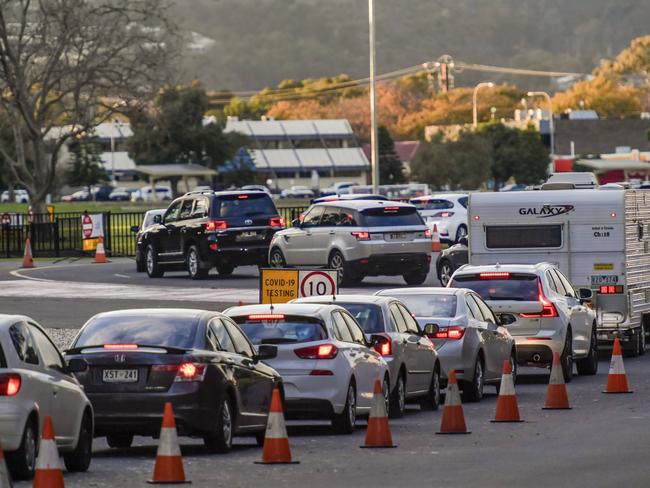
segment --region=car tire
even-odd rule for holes
[[[451,280],[451,276],[453,275],[453,268],[451,263],[448,259],[444,259],[440,261],[438,268],[438,277],[440,282],[443,287],[446,287]]]
[[[164,276],[164,270],[158,262],[158,257],[155,249],[153,245],[149,244],[146,248],[145,253],[145,266],[147,274],[150,278],[158,278]]]
[[[441,403],[440,368],[438,364],[436,364],[432,377],[430,386],[427,394],[420,402],[420,406],[422,410],[430,410],[434,411],[438,409]]]
[[[358,284],[363,278],[361,275],[353,272],[340,251],[335,250],[330,253],[328,261],[328,269],[335,270],[338,272],[338,286],[345,286]]]
[[[233,272],[235,268],[233,265],[217,265],[216,268],[219,275],[224,276],[230,276]]]
[[[259,447],[263,447],[265,442],[265,439],[266,431],[260,431],[255,434],[255,438],[257,446]]]
[[[73,451],[63,455],[65,467],[70,472],[83,472],[87,471],[90,465],[92,458],[93,427],[91,416],[86,413],[82,420],[79,432],[77,445]]]
[[[121,449],[125,449],[131,447],[134,437],[133,435],[129,434],[111,434],[106,436],[106,440],[109,447],[114,448]]]
[[[286,268],[287,264],[286,265],[286,260],[282,252],[279,248],[273,248],[270,254],[269,259],[269,268]]]
[[[332,426],[337,434],[351,434],[354,432],[356,420],[356,389],[354,381],[351,381],[348,387],[346,395],[346,402],[343,411],[339,414],[334,414],[332,417]]]
[[[146,271],[146,266],[142,259],[136,259],[136,272],[140,273]]]
[[[204,445],[210,453],[226,453],[230,451],[232,447],[232,442],[234,427],[234,415],[231,402],[228,397],[224,397],[216,412],[217,420],[217,424],[216,431],[204,436]]]
[[[470,381],[464,382],[462,395],[464,402],[480,402],[483,397],[484,377],[484,369],[482,357],[479,355],[475,362],[473,379]]]
[[[576,361],[577,371],[579,375],[593,375],[597,374],[598,368],[598,349],[597,342],[596,325],[594,324],[592,328],[588,356]]]
[[[467,231],[467,227],[464,225],[460,225],[457,230],[455,238],[455,241],[457,244],[462,237],[466,237],[468,233]]]
[[[406,405],[406,382],[403,373],[400,373],[395,386],[390,396],[390,414],[391,418],[400,418],[404,416]]]
[[[426,280],[428,273],[427,271],[419,270],[413,272],[407,273],[402,276],[407,285],[411,286],[415,286],[422,285]]]
[[[195,245],[191,245],[188,250],[186,254],[186,267],[189,277],[193,280],[198,280],[205,279],[209,273],[209,268],[202,267],[202,261],[201,261],[198,249]]]
[[[37,432],[38,428],[35,420],[30,418],[25,427],[19,448],[16,451],[8,452],[6,454],[9,470],[14,480],[26,480],[31,479],[34,475],[35,468],[38,451],[38,436]]]
[[[564,377],[565,383],[570,383],[572,379],[573,375],[573,361],[572,338],[572,333],[569,327],[565,339],[564,347],[560,358],[561,362],[562,372]]]

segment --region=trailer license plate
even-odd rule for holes
[[[591,285],[610,285],[618,283],[618,275],[591,275]]]
[[[107,383],[133,383],[138,381],[138,369],[104,369],[103,372],[103,381]]]

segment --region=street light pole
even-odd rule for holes
[[[550,153],[551,163],[553,164],[555,160],[554,157],[555,153],[554,140],[554,126],[553,107],[552,100],[550,96],[547,92],[541,91],[531,91],[526,94],[530,97],[537,96],[541,96],[545,98],[548,102],[549,106],[549,119],[550,141]]]
[[[478,90],[483,87],[487,87],[492,88],[495,84],[491,82],[481,82],[476,85],[473,91],[473,126],[475,130],[478,125],[478,115],[477,98]]]
[[[371,167],[372,191],[375,195],[379,193],[379,170],[378,147],[378,142],[376,96],[376,78],[375,55],[375,28],[374,5],[374,0],[368,0],[369,20],[369,59],[370,67],[370,107],[371,129]]]

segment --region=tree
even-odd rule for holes
[[[232,186],[238,187],[249,184],[254,184],[256,180],[256,166],[249,152],[242,146],[233,157],[225,164],[221,173],[221,181],[225,188]]]
[[[100,183],[108,181],[107,175],[100,158],[101,151],[101,147],[95,139],[87,137],[79,137],[69,145],[69,149],[72,155],[72,162],[67,174],[67,181],[70,186],[85,186],[90,196],[91,193],[91,186]]]
[[[57,174],[60,148],[69,140],[84,132],[89,133],[98,124],[111,118],[126,106],[147,102],[148,94],[155,92],[165,78],[175,43],[175,29],[167,17],[167,5],[162,0],[0,0],[0,106],[7,114],[13,136],[15,154],[5,145],[0,146],[0,150],[14,179],[29,192],[35,211],[42,212],[47,194],[52,191]],[[67,126],[62,130],[55,130],[60,125]]]
[[[394,142],[388,130],[385,126],[378,127],[378,152],[379,178],[380,184],[398,184],[406,182],[404,172],[403,164],[395,150]]]

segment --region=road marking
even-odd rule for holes
[[[117,277],[130,279],[131,277],[127,275],[115,273],[114,276]]]

